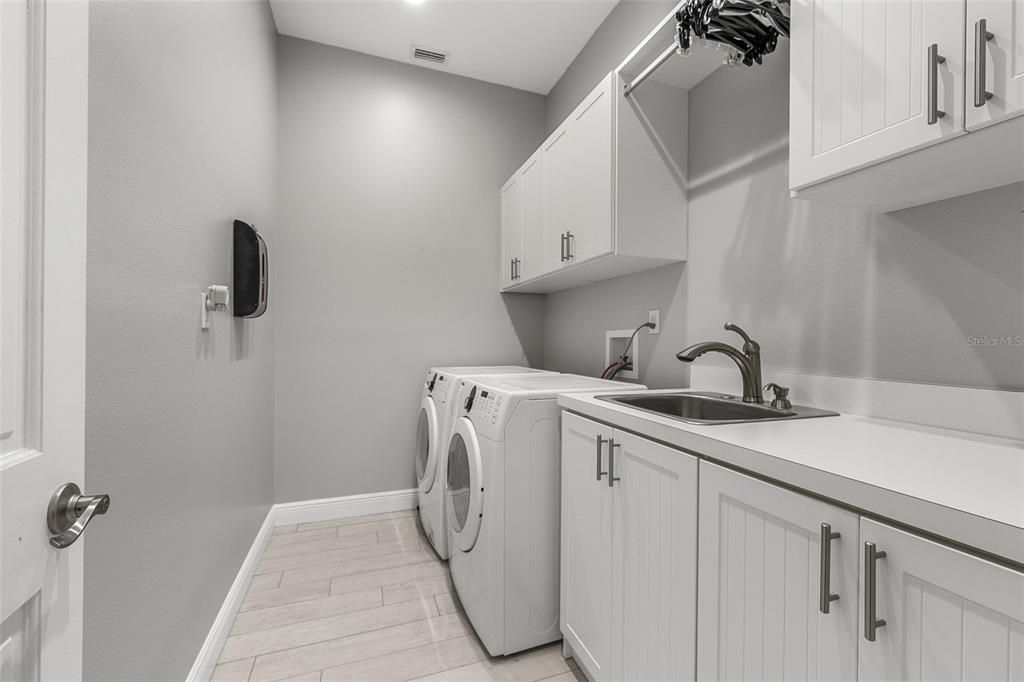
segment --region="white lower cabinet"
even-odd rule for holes
[[[562,426],[560,628],[566,643],[570,646],[579,665],[592,680],[611,679],[610,666],[611,649],[612,499],[601,471],[606,471],[605,451],[613,429],[569,413],[563,413]]]
[[[565,412],[562,425],[562,537],[561,630],[582,669],[592,680],[691,680],[695,673],[697,459],[690,455]]]
[[[857,675],[857,623],[858,517],[848,511],[706,462],[701,461],[698,564],[697,677],[702,680],[855,680]],[[823,602],[822,595],[838,597]]]
[[[861,680],[929,680],[1024,681],[1024,574],[906,532],[866,519],[861,520],[863,552],[861,623],[868,623],[873,609],[877,625],[872,632],[866,626],[859,640],[859,668]],[[880,551],[884,556],[871,561]]]
[[[560,626],[567,646],[590,680],[779,680],[1024,682],[1024,573],[866,518],[828,503],[709,462],[615,428],[569,413],[563,413]]]

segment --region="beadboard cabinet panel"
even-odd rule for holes
[[[792,5],[791,101],[790,118],[790,185],[797,189],[964,134],[964,0],[795,0]],[[929,101],[929,72],[936,77],[935,101]],[[940,118],[929,124],[929,111],[934,108],[943,113]],[[929,58],[929,47],[935,44],[942,61]]]
[[[569,413],[562,413],[562,456],[560,630],[580,666],[592,680],[610,680],[612,573],[612,499],[605,480],[598,472],[607,471],[606,444],[613,434],[611,428]]]
[[[967,681],[1003,681],[1024,682],[1024,574],[1012,570],[869,519],[861,519],[861,539],[885,554],[870,570],[866,562],[861,577],[862,595],[868,588],[865,573],[874,569],[876,589],[861,604],[861,621],[867,604],[874,603],[877,619],[885,622],[875,630],[875,641],[859,638],[859,668],[861,680],[908,681],[928,680]]]
[[[695,674],[695,648],[689,644],[696,640],[697,459],[657,443],[617,430],[613,436],[614,475],[613,527],[612,678],[618,680],[676,681],[693,679]]]
[[[697,677],[702,680],[855,680],[857,675],[857,579],[858,517],[853,513],[707,462],[700,463]],[[830,541],[830,561],[823,565],[820,537],[823,522],[840,536]],[[820,594],[827,580],[838,599],[830,602],[828,615],[820,611]]]

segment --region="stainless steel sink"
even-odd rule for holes
[[[599,396],[600,399],[693,424],[725,424],[797,419],[830,416],[837,416],[838,413],[810,407],[794,405],[787,409],[777,409],[763,404],[745,403],[737,396],[713,393],[694,392],[661,393],[649,392],[638,392],[624,395]]]

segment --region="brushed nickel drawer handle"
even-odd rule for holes
[[[605,442],[608,442],[608,440],[599,435],[596,438],[596,480],[600,481],[603,476],[608,474],[606,471],[602,471],[602,447]]]

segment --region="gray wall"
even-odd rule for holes
[[[272,250],[279,236],[273,213],[276,123],[274,28],[265,2],[94,2],[91,7],[90,56],[86,464],[87,491],[111,494],[111,511],[89,527],[85,559],[85,678],[92,680],[180,680],[185,677],[272,500],[273,316],[242,322],[218,312],[209,335],[199,331],[199,291],[210,283],[230,284],[231,219],[246,217],[265,231]]]
[[[1013,185],[887,215],[877,215],[788,198],[788,51],[783,48],[758,68],[720,69],[691,91],[689,111],[689,262],[551,295],[547,298],[544,352],[546,368],[595,374],[602,367],[604,330],[642,324],[649,308],[662,308],[664,333],[642,339],[641,380],[655,387],[686,385],[689,374],[673,354],[693,342],[710,339],[738,340],[720,328],[727,319],[741,325],[762,343],[765,367],[858,377],[1024,390],[1024,350],[1007,346],[975,347],[967,337],[1023,335],[1024,327],[1024,185]],[[575,93],[583,86],[563,79],[555,89]],[[728,359],[706,356],[699,362],[729,366]],[[598,56],[581,56],[577,61],[599,62]],[[619,61],[622,55],[606,56],[605,64]],[[561,101],[561,92],[552,91],[551,101]]]
[[[274,250],[278,266],[273,295],[277,308],[275,497],[278,502],[408,488],[415,485],[411,463],[419,398],[416,389],[430,365],[541,362],[543,299],[498,295],[498,188],[540,142],[544,132],[544,100],[541,96],[290,38],[278,39],[279,96],[279,194],[282,234]]]
[[[678,0],[621,0],[616,6],[563,74],[547,96],[546,125],[547,133],[553,131],[606,74],[617,66],[629,53],[678,2]]]

